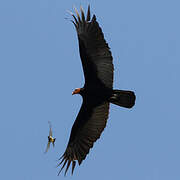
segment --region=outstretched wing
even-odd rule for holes
[[[78,161],[79,165],[80,165],[82,161],[86,158],[86,156],[89,152],[90,148],[92,148],[94,143],[100,136],[106,125],[107,119],[108,119],[109,109],[109,103],[107,102],[100,103],[99,105],[96,104],[92,105],[93,100],[92,99],[90,100],[83,100],[83,103],[81,107],[80,111],[72,128],[70,138],[66,149],[63,155],[60,159],[62,159],[62,160],[58,165],[58,166],[62,164],[63,162],[63,164],[60,171],[58,172],[60,173],[67,163],[65,174],[66,175],[68,169],[71,163],[72,163],[72,175],[76,164],[76,160]]]
[[[50,147],[50,142],[49,140],[46,148],[45,153],[47,153],[47,152]]]
[[[53,137],[52,136],[52,127],[50,121],[48,121],[49,125],[49,136]]]
[[[77,32],[79,43],[79,48],[85,79],[85,85],[86,89],[90,88],[91,90],[93,87],[97,89],[96,90],[99,88],[101,89],[104,85],[109,88],[111,89],[113,84],[113,69],[112,56],[110,50],[110,49],[104,38],[103,32],[102,31],[97,21],[96,22],[96,17],[94,14],[91,20],[90,13],[90,6],[88,6],[87,18],[85,19],[84,13],[82,7],[81,8],[81,19],[77,10],[75,9],[76,14],[77,18],[72,14],[74,21],[72,21],[74,24]]]

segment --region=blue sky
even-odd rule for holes
[[[136,180],[180,180],[180,129],[180,113],[179,108],[180,94],[180,85],[179,81],[180,73],[180,26],[179,21],[180,13],[179,8],[180,4],[178,0],[153,0],[149,1],[137,0],[116,1],[56,0],[33,0],[29,1],[21,0],[1,0],[0,5],[0,118],[1,122],[0,131],[1,142],[0,159],[0,179],[10,179],[15,178],[20,180],[51,179],[64,179],[63,173],[58,176],[57,159],[64,153],[69,137],[71,128],[81,105],[82,100],[80,96],[72,96],[71,93],[75,87],[83,87],[84,79],[78,49],[78,43],[74,26],[65,18],[71,18],[65,10],[71,10],[74,4],[78,9],[81,4],[86,11],[89,2],[91,6],[91,11],[96,14],[99,23],[103,30],[106,39],[110,47],[114,58],[115,73],[114,88],[134,90],[137,97],[135,108],[128,110],[111,104],[110,116],[106,127],[100,138],[95,144],[90,153],[80,167],[76,167],[73,177],[68,173],[66,179],[100,179],[107,180],[111,179]],[[49,129],[47,121],[51,121],[54,135],[57,139],[55,148],[50,148],[48,154],[44,154]]]

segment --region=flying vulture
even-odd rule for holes
[[[62,164],[62,166],[58,174],[58,176],[66,164],[65,176],[71,163],[72,165],[72,175],[77,161],[78,161],[79,166],[86,157],[89,152],[90,148],[92,148],[94,143],[100,136],[106,125],[108,117],[109,111],[109,107],[110,103],[112,103],[122,107],[128,108],[132,108],[135,103],[135,96],[134,92],[130,91],[120,90],[113,90],[113,60],[110,49],[104,38],[103,33],[97,21],[95,14],[91,19],[90,12],[90,6],[88,6],[87,16],[85,17],[82,7],[80,8],[81,14],[81,18],[76,8],[75,9],[77,17],[75,15],[71,14],[73,18],[72,22],[74,25],[77,33],[79,44],[79,49],[84,75],[85,79],[85,83],[83,88],[78,88],[74,90],[72,94],[79,94],[83,97],[83,102],[81,108],[77,117],[72,127],[70,136],[68,144],[66,149],[64,153],[60,159],[62,159],[58,166]]]

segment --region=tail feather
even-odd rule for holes
[[[119,106],[127,108],[132,108],[134,106],[136,97],[134,93],[135,92],[130,91],[120,90],[113,90],[113,94],[111,98],[110,97],[110,102]]]

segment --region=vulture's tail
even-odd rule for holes
[[[113,90],[113,94],[111,98],[110,97],[110,102],[119,106],[127,108],[132,108],[134,106],[136,97],[134,93],[135,92],[130,91],[120,90]]]

